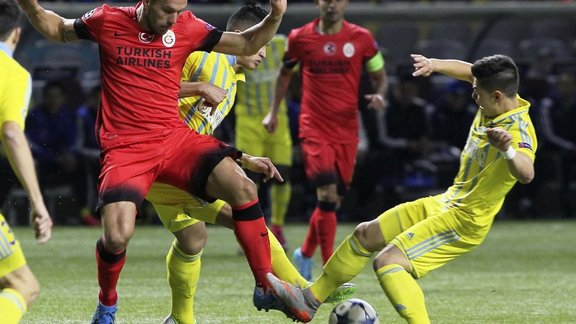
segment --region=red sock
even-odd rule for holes
[[[319,216],[317,220],[317,228],[318,240],[320,243],[321,252],[324,265],[332,255],[336,231],[337,223],[336,211],[320,211]]]
[[[266,289],[270,288],[266,278],[266,274],[271,272],[271,261],[270,244],[268,236],[268,230],[257,199],[247,204],[233,207],[234,231],[237,239],[244,251],[250,267],[253,273],[256,282],[256,286],[260,286]]]
[[[317,222],[319,215],[317,215],[321,212],[317,206],[311,216],[307,233],[305,238],[301,246],[302,255],[306,257],[311,257],[313,256],[318,245]]]
[[[99,296],[99,300],[102,305],[109,306],[115,305],[117,301],[117,293],[116,288],[120,273],[125,263],[126,257],[126,250],[113,254],[105,250],[102,239],[99,239],[96,247],[96,258],[98,273],[98,282],[100,289]]]

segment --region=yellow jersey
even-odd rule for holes
[[[239,81],[245,81],[244,73],[235,71],[234,66],[237,62],[236,56],[222,54],[215,52],[206,52],[198,51],[190,54],[185,63],[182,72],[181,81],[199,82],[198,81],[211,83],[227,91],[225,99],[219,104],[214,113],[210,116],[210,110],[206,109],[200,109],[199,104],[202,98],[197,96],[182,98],[179,101],[179,115],[186,123],[191,128],[202,134],[212,134],[233,107],[234,102]]]
[[[538,145],[534,127],[529,115],[530,103],[518,96],[519,107],[492,119],[485,117],[478,111],[472,124],[466,144],[461,154],[459,171],[452,185],[441,197],[447,208],[457,208],[470,216],[472,221],[479,225],[489,225],[502,206],[506,195],[517,181],[510,172],[506,162],[499,150],[488,142],[486,129],[497,127],[507,130],[512,136],[511,146],[516,150],[525,154],[534,160],[536,150]]]
[[[253,117],[256,122],[261,123],[262,119],[268,112],[274,96],[277,78],[280,69],[283,65],[282,59],[285,51],[287,39],[285,35],[275,35],[266,48],[266,59],[253,71],[246,71],[246,83],[239,84],[238,89],[239,95],[236,102],[235,115],[242,117]],[[279,115],[284,115],[286,112],[286,105],[283,99],[279,111]]]
[[[0,126],[8,121],[12,121],[17,122],[24,130],[25,119],[28,112],[29,103],[32,89],[32,83],[30,74],[13,58],[13,54],[10,48],[4,43],[0,42]]]

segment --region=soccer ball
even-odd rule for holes
[[[366,301],[359,299],[350,299],[336,305],[331,312],[329,318],[329,324],[379,324],[379,320],[375,309]]]

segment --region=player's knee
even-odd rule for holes
[[[35,300],[39,294],[40,290],[40,285],[35,276],[33,274],[26,282],[25,290],[22,294],[28,306],[30,306]]]
[[[106,232],[104,236],[105,238],[105,249],[112,253],[116,253],[122,251],[126,249],[131,238],[133,231],[119,229],[114,231]]]
[[[14,289],[20,293],[26,302],[29,307],[39,294],[40,289],[40,285],[36,278],[29,268],[25,265],[12,273],[7,277],[9,278],[8,283],[6,286]]]
[[[375,252],[379,251],[383,248],[383,244],[381,239],[376,235],[378,234],[373,227],[375,225],[371,222],[363,222],[358,225],[355,229],[353,234],[363,248],[370,252]]]
[[[324,201],[329,202],[338,203],[338,194],[337,190],[336,185],[327,185],[325,186],[321,186],[316,189],[317,197],[319,201]]]
[[[198,237],[188,237],[186,240],[180,241],[178,243],[179,248],[185,253],[189,255],[195,255],[201,252],[205,246],[207,241],[207,235],[202,235]]]
[[[236,188],[232,188],[235,197],[238,203],[242,203],[252,201],[258,197],[257,188],[254,182],[247,177],[243,177],[239,182]]]
[[[373,261],[373,268],[375,271],[385,266],[393,264],[397,264],[403,267],[406,271],[410,271],[411,267],[409,262],[401,251],[394,245],[388,244],[376,257]]]
[[[173,233],[176,237],[178,248],[188,255],[195,255],[201,252],[205,246],[207,241],[207,234],[205,224],[202,222],[198,222],[179,231]]]

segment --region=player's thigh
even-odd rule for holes
[[[305,169],[306,176],[313,185],[317,187],[338,183],[338,174],[336,166],[336,153],[332,146],[327,143],[315,140],[303,139],[301,142],[302,153]]]
[[[198,134],[189,130],[177,130],[171,135],[170,142],[166,141],[170,148],[165,157],[167,162],[163,164],[156,181],[170,184],[206,201],[212,201],[219,197],[219,191],[214,190],[208,195],[208,181],[212,180],[233,182],[245,178],[245,174],[238,166],[234,160],[238,158],[240,154],[238,150],[210,136]],[[233,189],[223,187],[224,192],[228,192]],[[229,176],[225,178],[219,176]]]
[[[271,134],[266,138],[265,149],[264,155],[270,158],[273,163],[277,165],[292,166],[293,157],[292,142],[290,133],[288,127],[286,123],[279,125],[278,129],[272,134]]]
[[[345,189],[349,188],[353,177],[356,162],[357,148],[357,143],[347,143],[341,144],[334,145],[334,149],[336,154],[336,160],[335,158],[336,167],[338,171],[341,183]]]
[[[451,210],[446,210],[430,216],[410,227],[394,238],[391,243],[400,249],[411,263],[414,277],[419,278],[436,269],[444,265],[455,258],[469,252],[481,243],[461,235],[459,231],[460,225],[459,217]]]
[[[266,139],[265,135],[266,130],[262,125],[260,120],[256,119],[252,120],[252,119],[243,118],[238,120],[237,120],[235,144],[238,149],[253,156],[265,156],[265,145]]]
[[[170,185],[162,183],[154,183],[152,186],[147,198],[154,206],[163,225],[173,233],[195,224],[199,221],[203,221],[209,223],[214,224],[218,214],[225,202],[218,200],[212,203],[208,203],[192,195],[187,192]]]
[[[381,231],[384,238],[385,244],[389,244],[394,238],[402,233],[409,228],[427,218],[430,214],[434,212],[432,205],[434,204],[430,197],[400,204],[392,208],[387,210],[378,216],[377,220],[380,225]]]

